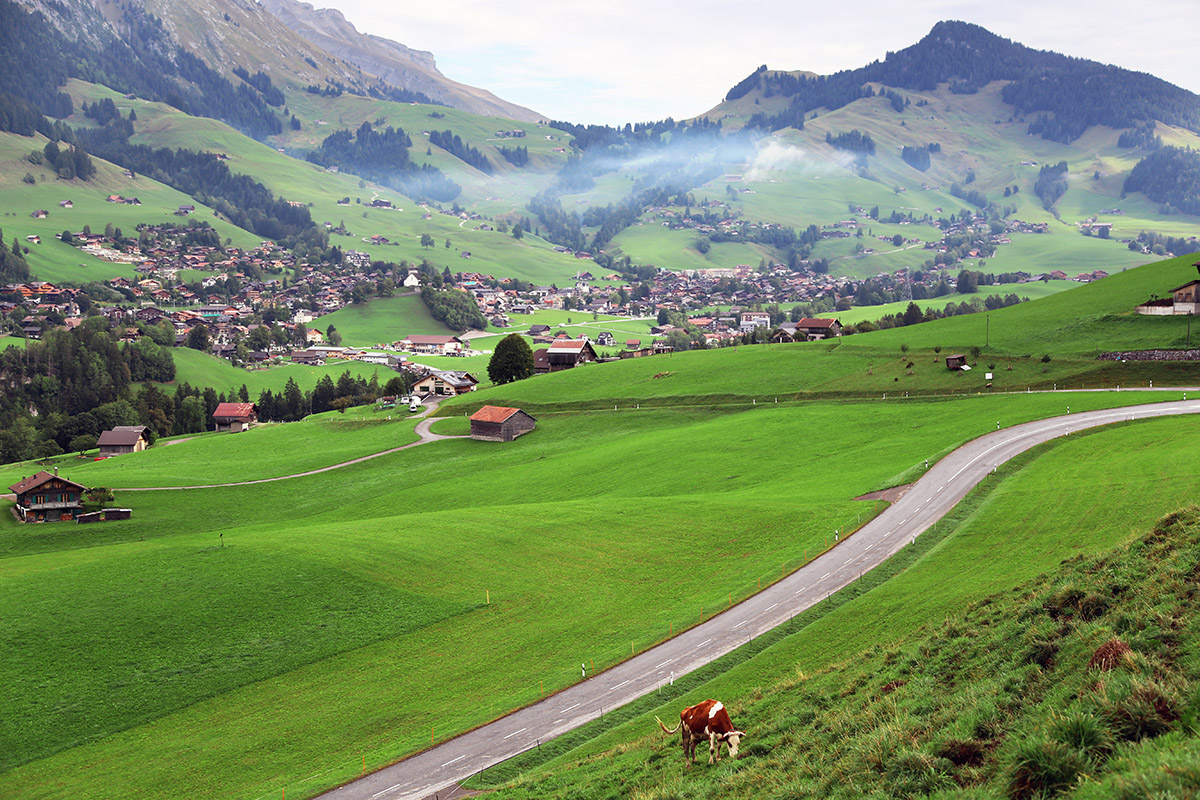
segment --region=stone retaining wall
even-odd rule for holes
[[[1155,350],[1125,351],[1100,353],[1099,359],[1109,361],[1200,361],[1200,349],[1178,350],[1171,350],[1157,349]]]

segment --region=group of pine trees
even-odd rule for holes
[[[396,189],[412,197],[425,197],[442,202],[452,201],[462,191],[460,187],[432,165],[417,165],[410,157],[411,139],[403,129],[390,126],[381,129],[368,122],[363,122],[356,131],[337,131],[325,138],[319,147],[309,152],[307,160],[322,166],[336,166],[342,170]]]
[[[453,330],[461,332],[473,329],[482,329],[486,327],[486,322],[473,298],[464,291],[452,288],[438,289],[427,285],[422,288],[420,296],[434,318]]]

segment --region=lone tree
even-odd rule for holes
[[[489,362],[487,370],[489,378],[493,383],[498,385],[528,378],[534,374],[534,356],[528,342],[518,334],[513,333],[503,338],[497,345]]]

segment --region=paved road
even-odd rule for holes
[[[526,708],[323,795],[324,800],[413,800],[444,793],[457,782],[599,717],[604,710],[611,710],[659,688],[673,675],[681,676],[708,663],[826,598],[890,557],[934,524],[998,465],[1043,442],[1087,428],[1133,419],[1200,413],[1200,400],[1161,403],[1073,414],[1027,423],[991,433],[960,447],[937,463],[897,502],[840,544],[773,586],[708,621],[624,663]]]

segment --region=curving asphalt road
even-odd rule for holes
[[[615,667],[512,714],[322,795],[323,800],[414,800],[442,794],[462,780],[592,720],[665,684],[672,675],[683,675],[718,658],[826,598],[893,555],[940,519],[996,466],[1037,445],[1072,432],[1126,420],[1200,413],[1200,400],[1160,403],[1074,414],[1026,423],[990,433],[960,447],[935,464],[901,499],[840,544],[781,581],[702,624]]]

